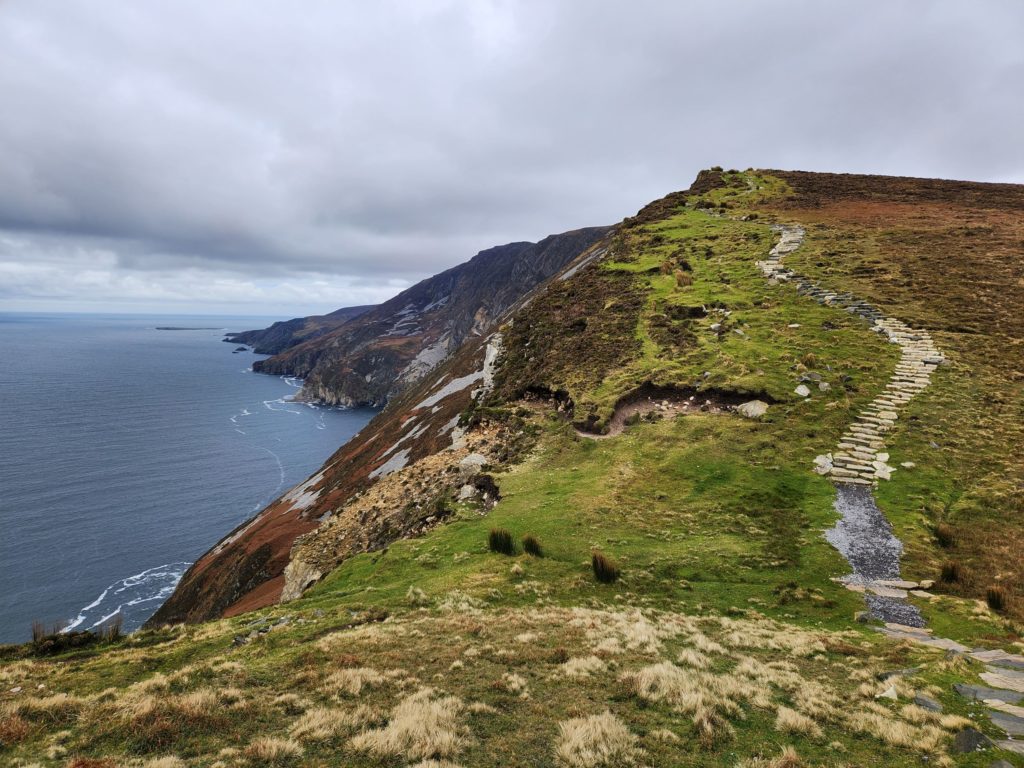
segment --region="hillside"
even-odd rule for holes
[[[194,566],[145,632],[46,657],[44,645],[3,650],[0,737],[11,763],[57,765],[76,757],[166,768],[221,765],[482,766],[799,766],[1024,765],[1024,508],[1024,390],[1024,186],[848,175],[714,169],[604,233],[481,331],[406,389],[316,474],[228,536]]]
[[[462,264],[420,282],[386,302],[333,329],[295,342],[268,359],[254,363],[254,370],[266,373],[297,376],[305,379],[301,397],[336,405],[382,405],[444,360],[468,338],[488,332],[494,322],[528,292],[565,266],[606,232],[608,228],[596,227],[549,236],[537,243],[518,242],[487,249]]]
[[[305,317],[276,322],[267,328],[228,334],[224,340],[229,343],[242,344],[253,347],[253,351],[259,354],[275,355],[300,343],[317,338],[343,325],[350,320],[374,308],[373,305],[342,308],[328,314]]]

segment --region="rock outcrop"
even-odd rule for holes
[[[224,340],[229,343],[243,344],[252,347],[257,354],[275,355],[301,343],[315,339],[338,328],[353,319],[374,308],[373,305],[342,308],[328,314],[312,316],[277,322],[262,330],[252,330],[228,334]]]
[[[265,373],[298,376],[305,380],[300,398],[342,406],[367,405],[382,406],[450,356],[466,339],[487,334],[496,320],[539,284],[554,275],[607,233],[608,227],[593,227],[550,236],[537,243],[516,242],[482,251],[469,261],[419,283],[387,301],[330,330],[288,348],[273,357],[254,363],[254,370]],[[247,343],[240,335],[231,339]]]

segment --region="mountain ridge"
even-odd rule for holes
[[[350,406],[363,405],[380,406],[445,359],[470,335],[480,335],[522,296],[574,258],[608,230],[604,227],[592,227],[551,235],[535,243],[515,242],[483,250],[470,260],[417,283],[387,301],[313,337],[295,342],[272,357],[253,364],[256,372],[295,376],[305,379],[299,398],[333,405]]]

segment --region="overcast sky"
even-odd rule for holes
[[[0,309],[306,314],[382,299],[491,245],[620,220],[657,196],[685,187],[703,167],[774,167],[1024,182],[1024,1],[875,0],[604,2],[600,0],[353,2],[238,0],[0,0]]]

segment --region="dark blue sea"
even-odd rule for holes
[[[225,534],[314,471],[376,413],[372,409],[338,410],[291,402],[300,381],[251,373],[254,356],[222,341],[225,332],[264,327],[277,318],[182,317],[0,314],[0,643],[28,640],[32,621],[58,622],[80,629],[94,627],[120,612],[127,630],[138,628],[170,594],[186,567]],[[157,326],[179,326],[204,330],[157,330]]]

